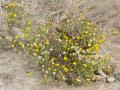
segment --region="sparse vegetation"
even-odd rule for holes
[[[58,23],[49,18],[46,22],[46,23],[38,25],[34,30],[32,21],[28,16],[26,20],[26,17],[24,13],[24,9],[14,2],[15,3],[9,3],[9,4],[5,6],[5,8],[7,12],[7,23],[9,28],[8,29],[12,31],[12,28],[17,25],[21,23],[25,24],[20,26],[20,30],[21,34],[15,34],[12,36],[12,40],[10,41],[11,45],[13,48],[22,49],[30,55],[34,57],[34,58],[38,60],[38,63],[42,72],[43,77],[44,77],[46,81],[47,79],[52,78],[59,81],[64,81],[68,83],[69,84],[79,85],[84,82],[87,82],[94,81],[94,77],[98,74],[98,69],[103,69],[104,73],[109,74],[111,70],[110,64],[109,62],[110,58],[108,57],[99,57],[99,51],[101,44],[103,44],[105,40],[105,36],[103,34],[99,34],[98,31],[100,30],[96,26],[84,13],[79,15],[77,18],[71,17],[65,19],[65,20],[61,21]],[[56,22],[58,24],[58,28],[56,25]]]

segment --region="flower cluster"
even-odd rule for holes
[[[7,12],[7,16],[8,14],[7,18],[7,22],[9,27],[14,26],[14,24],[17,24],[17,21],[20,20],[21,20],[22,12],[21,13],[22,7],[17,3],[15,2],[17,1],[12,1],[14,2],[10,2],[6,4],[5,2],[3,3],[4,7],[4,8]],[[18,16],[19,16],[19,17],[18,18]]]
[[[104,67],[104,71],[109,65],[109,62],[105,67],[105,62],[107,62],[107,59],[105,58],[101,58],[96,56],[98,53],[100,48],[100,44],[104,43],[105,39],[105,37],[104,35],[100,35],[98,36],[97,30],[95,26],[88,18],[80,19],[81,20],[70,18],[72,19],[67,18],[66,21],[61,22],[59,23],[60,27],[61,28],[55,28],[51,30],[50,29],[51,35],[55,38],[50,38],[48,39],[49,43],[42,52],[46,52],[47,53],[43,53],[43,56],[39,62],[40,67],[41,65],[41,69],[43,72],[43,74],[46,78],[46,76],[51,77],[52,75],[52,78],[62,81],[64,81],[70,84],[77,84],[77,85],[85,81],[90,81],[94,80],[94,77],[97,73],[98,68],[100,68]],[[50,26],[52,27],[55,25],[53,24]],[[108,70],[110,70],[109,68]],[[99,63],[100,62],[102,63]]]

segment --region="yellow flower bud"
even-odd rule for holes
[[[68,70],[65,66],[64,71],[67,72],[68,72]]]
[[[83,64],[84,67],[87,67],[87,64]]]
[[[95,65],[95,61],[91,61],[92,65]]]
[[[57,66],[59,66],[59,64],[54,64]]]
[[[68,57],[66,56],[64,56],[63,60],[66,61],[68,60]]]
[[[5,9],[8,9],[8,5],[7,6],[6,4]]]
[[[77,62],[73,62],[73,65],[77,65]]]
[[[17,35],[16,34],[15,39],[19,39],[19,35]]]
[[[48,68],[49,72],[51,69],[49,66]]]
[[[17,14],[12,15],[15,17],[17,17]]]
[[[80,40],[80,36],[78,36],[77,39]]]

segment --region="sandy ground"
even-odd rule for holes
[[[25,69],[28,62],[24,60],[23,55],[17,54],[13,51],[2,51],[0,54],[0,90],[41,90],[36,88],[40,87],[39,86],[38,83],[39,83],[39,79],[33,75],[32,75],[31,75],[28,73],[26,73],[26,69]],[[32,71],[33,70],[34,66],[32,64],[32,68],[28,67],[31,68],[28,70],[32,70],[30,72],[33,74],[35,74]],[[36,71],[34,68],[34,72]],[[37,75],[39,75],[38,73]]]

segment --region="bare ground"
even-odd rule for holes
[[[24,55],[18,54],[16,54],[16,52],[9,50],[11,51],[2,51],[0,54],[0,90],[39,90],[41,89],[38,89],[39,83],[40,82],[38,78],[33,75],[31,75],[28,73],[26,73],[26,66],[28,63],[26,60],[25,62]],[[34,67],[32,64],[32,68],[28,67],[32,70]],[[35,74],[32,71],[30,72],[33,74]],[[34,72],[36,71],[34,68]],[[37,75],[39,75],[38,73]]]

